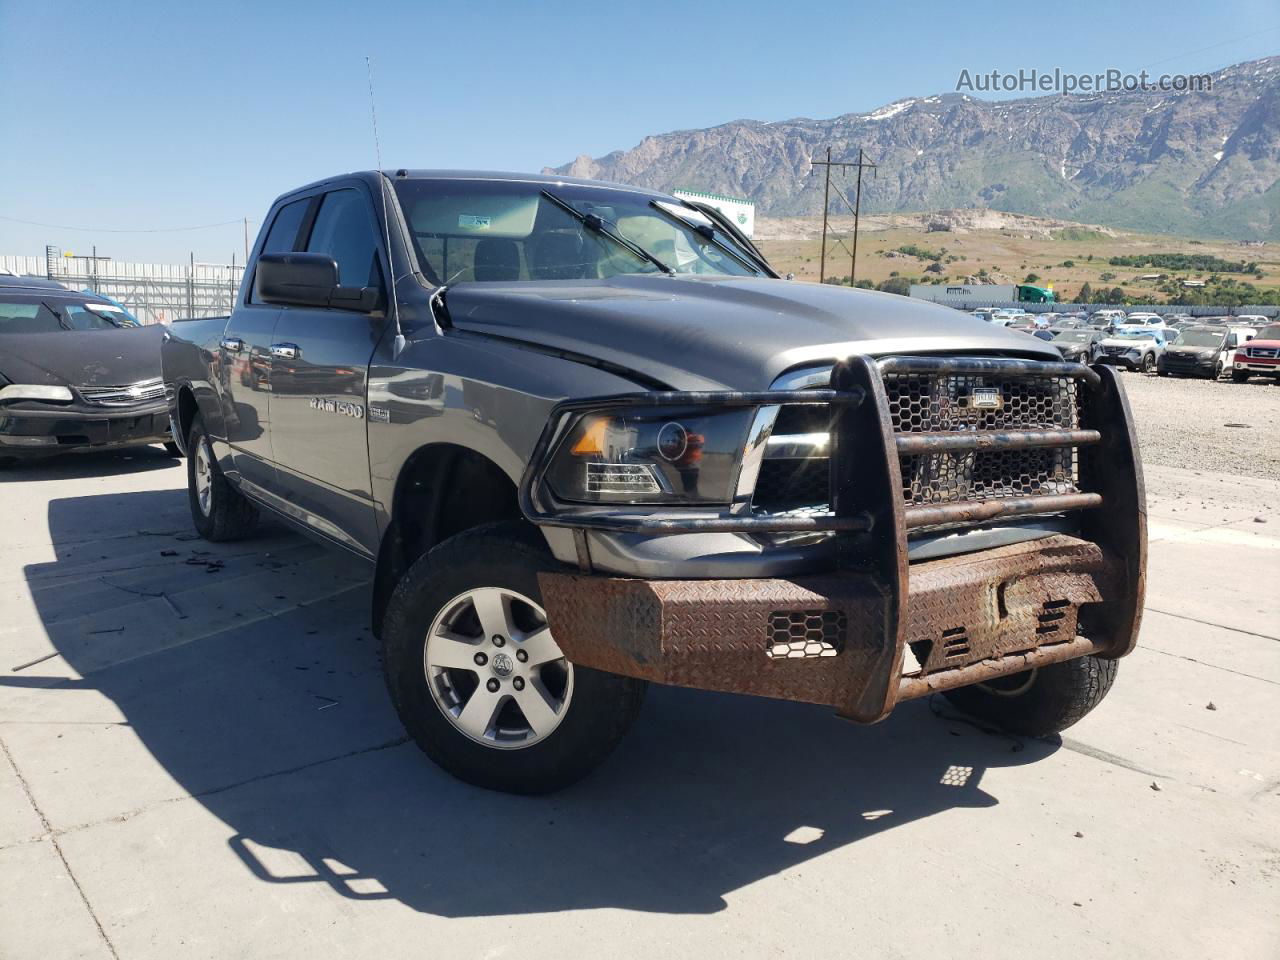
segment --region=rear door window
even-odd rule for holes
[[[278,210],[264,241],[261,253],[285,253],[294,251],[297,244],[298,236],[312,198],[308,197],[284,205]],[[258,302],[251,288],[250,302]]]
[[[265,239],[262,252],[267,253],[292,252],[295,248],[298,235],[311,198],[304,198],[287,204],[280,208]]]

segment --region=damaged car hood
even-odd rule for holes
[[[160,377],[160,348],[163,326],[155,325],[141,328],[31,333],[8,333],[0,335],[0,374],[12,382],[45,385],[124,385]]]
[[[998,355],[1060,361],[1059,351],[1040,340],[968,316],[950,308],[891,294],[764,278],[626,276],[603,280],[458,284],[447,291],[448,316],[456,329],[601,361],[677,389],[766,390],[779,375],[791,369],[828,363],[856,353],[888,354],[937,352]]]

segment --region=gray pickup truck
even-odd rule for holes
[[[1055,347],[919,300],[780,279],[751,241],[714,208],[616,184],[524,175],[404,171],[343,175],[285,194],[270,208],[230,319],[175,323],[162,349],[175,433],[187,453],[191,512],[198,532],[214,541],[246,536],[263,513],[374,565],[373,612],[391,697],[408,731],[430,757],[464,781],[526,794],[565,787],[599,764],[634,721],[648,681],[818,703],[862,724],[883,719],[899,702],[940,692],[970,713],[1022,735],[1052,735],[1097,706],[1136,639],[1143,601],[1146,536],[1142,476],[1128,405],[1113,369],[1063,362]]]

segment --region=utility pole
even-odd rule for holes
[[[249,254],[248,220],[246,216],[243,221],[244,227],[244,240],[245,262],[247,265]]]
[[[828,230],[828,218],[831,171],[832,167],[839,167],[843,169],[858,165],[851,162],[831,161],[831,149],[827,147],[825,161],[811,161],[812,166],[825,166],[824,203],[822,237],[820,260],[820,283],[825,282],[825,264],[826,242]]]
[[[860,146],[857,164],[857,178],[854,211],[854,222],[853,245],[851,253],[851,265],[850,286],[854,286],[856,279],[856,261],[858,238],[862,171],[864,166],[872,167],[873,177],[877,168],[876,164],[864,160],[864,152]]]

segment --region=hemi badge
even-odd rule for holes
[[[387,423],[391,422],[391,417],[390,410],[386,407],[370,405],[367,409],[368,411],[368,419],[372,422],[378,422]]]
[[[993,387],[974,387],[971,392],[970,399],[971,408],[985,410],[1000,410],[1003,404],[1002,398],[998,389]]]

